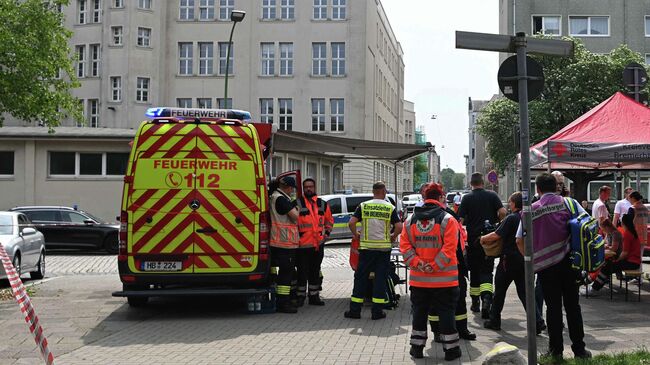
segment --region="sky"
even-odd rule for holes
[[[441,160],[441,168],[450,167],[456,172],[465,173],[465,161],[463,155],[468,154],[468,96],[475,100],[489,100],[493,94],[498,93],[497,75],[498,65],[498,53],[455,49],[455,30],[490,33],[498,33],[498,0],[381,0],[392,28],[404,52],[405,74],[405,99],[415,103],[416,125],[424,125],[428,141],[435,145]],[[434,114],[437,119],[430,119]]]

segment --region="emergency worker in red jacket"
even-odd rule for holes
[[[459,222],[447,212],[440,200],[444,193],[441,184],[430,183],[425,187],[424,206],[416,207],[414,212],[406,221],[400,239],[400,250],[411,271],[409,283],[411,288],[411,298],[413,314],[410,355],[416,358],[422,358],[424,347],[427,341],[427,319],[429,308],[434,307],[440,319],[439,326],[446,361],[450,361],[462,357],[459,345],[459,335],[456,329],[455,318],[455,308],[459,296],[458,265],[456,252],[459,238]]]
[[[297,274],[297,290],[298,306],[302,306],[308,293],[309,304],[321,306],[326,304],[320,297],[320,287],[321,283],[320,274],[324,248],[324,239],[329,236],[333,226],[333,218],[328,203],[317,196],[315,179],[307,178],[303,182],[303,197],[297,199],[297,207],[299,211],[298,226],[300,239],[298,248],[296,252]]]

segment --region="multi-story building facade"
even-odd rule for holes
[[[74,33],[69,43],[75,54],[75,74],[82,86],[73,91],[83,105],[87,128],[108,128],[116,131],[136,129],[148,108],[159,106],[242,109],[251,111],[254,120],[273,124],[281,129],[359,139],[393,142],[406,142],[406,124],[403,118],[404,72],[403,53],[379,0],[86,0],[72,0],[64,9],[65,25]],[[304,175],[318,179],[322,194],[341,189],[369,192],[373,180],[385,180],[391,190],[403,191],[403,164],[361,159],[344,164],[324,155],[280,153],[273,156],[271,174],[299,168]],[[228,100],[224,98],[228,38],[232,27],[229,14],[235,9],[246,11],[246,18],[235,27],[228,70],[229,78]],[[44,161],[34,163],[46,170],[57,163],[58,154],[36,152],[33,156],[46,156]],[[86,185],[92,178],[80,176],[78,169],[72,179]],[[89,149],[103,153],[100,140],[95,140]],[[24,126],[23,122],[9,118],[5,126]],[[25,159],[25,148],[18,146],[15,152],[19,159]],[[75,146],[68,143],[57,148],[64,150],[77,151]],[[17,203],[40,204],[38,197]],[[74,120],[62,121],[63,126],[76,127]],[[0,202],[2,208],[15,202]],[[46,181],[54,174],[47,170]],[[24,132],[25,139],[32,138],[30,133]]]
[[[400,142],[404,143],[415,144],[415,136],[416,116],[414,103],[410,101],[404,100],[403,121],[404,127],[403,132],[400,136]],[[404,191],[414,190],[413,172],[414,164],[414,159],[410,159],[404,162],[403,171],[403,185]]]
[[[589,50],[596,53],[607,53],[621,44],[627,44],[631,49],[644,55],[647,63],[650,59],[650,15],[650,0],[625,1],[587,0],[500,0],[500,14],[499,25],[501,34],[513,34],[517,32],[525,32],[529,34],[543,33],[554,36],[572,36],[580,38]]]
[[[486,161],[487,157],[486,148],[486,140],[477,130],[477,121],[482,109],[490,102],[486,100],[473,100],[469,98],[468,108],[469,124],[468,132],[469,138],[469,147],[466,171],[466,180],[473,172],[479,172],[483,174],[487,174],[486,167]]]

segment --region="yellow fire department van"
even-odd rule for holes
[[[264,168],[265,143],[268,151],[271,133],[270,125],[249,123],[251,118],[248,112],[233,110],[207,109],[153,108],[146,113],[152,120],[142,122],[134,139],[124,183],[120,221],[118,267],[123,289],[112,296],[127,297],[131,307],[144,305],[149,297],[206,294],[225,294],[254,296],[258,298],[268,298],[270,294],[269,281],[269,222],[268,201]]]

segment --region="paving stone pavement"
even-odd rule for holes
[[[399,309],[388,312],[387,320],[373,321],[369,319],[369,308],[364,309],[362,320],[343,319],[342,313],[348,307],[352,274],[348,268],[328,268],[324,270],[326,280],[324,287],[325,307],[306,306],[296,315],[284,314],[248,315],[241,312],[242,306],[219,297],[179,299],[155,299],[145,308],[129,308],[124,299],[111,297],[110,293],[121,288],[116,274],[62,275],[33,283],[35,292],[33,301],[58,364],[283,364],[287,363],[302,364],[480,364],[482,355],[488,352],[496,342],[504,341],[525,347],[525,318],[523,309],[511,287],[503,316],[502,331],[496,332],[481,329],[482,320],[470,313],[470,327],[480,336],[478,341],[462,341],[463,358],[455,362],[444,362],[440,344],[427,345],[425,359],[414,361],[408,356],[410,320],[408,296],[403,296]],[[581,298],[588,348],[595,352],[632,350],[642,346],[650,346],[650,286],[644,282],[642,303],[625,302],[622,295],[615,295],[614,302],[606,295],[588,299]],[[1,301],[0,308],[0,364],[40,364],[37,350],[16,304],[12,301]],[[538,351],[546,351],[547,336],[538,336]],[[571,356],[568,336],[565,336],[566,356]],[[399,289],[405,295],[402,285]]]

